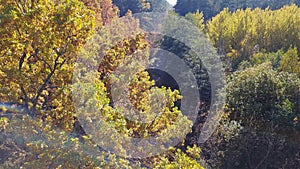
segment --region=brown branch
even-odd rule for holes
[[[27,94],[23,86],[21,84],[20,86],[21,90],[25,98],[24,97],[25,101],[25,108],[28,109],[28,105],[29,99]],[[19,70],[21,74],[23,64],[26,57],[26,54],[25,51],[20,59],[19,64]]]
[[[43,61],[44,65],[47,65],[50,70],[51,73],[53,71],[51,65],[43,58],[38,57],[38,53],[39,51],[37,48],[34,53],[33,52],[32,56],[35,57],[40,60]]]
[[[42,91],[45,90],[46,87],[49,83],[51,79],[55,72],[55,71],[59,65],[58,60],[62,54],[58,54],[58,55],[55,60],[54,63],[53,69],[51,70],[50,75],[49,73],[46,79],[45,79],[43,83],[40,87],[34,100],[33,101],[33,106],[31,112],[30,116],[31,115],[32,116],[36,115],[36,108],[38,100],[41,95]]]
[[[20,5],[22,5],[23,12],[26,13],[27,13],[26,6],[26,2],[24,2]]]
[[[21,84],[21,90],[25,98],[25,105],[28,110],[28,105],[29,99],[25,90],[23,86]]]
[[[20,59],[19,64],[19,71],[21,71],[23,65],[26,55],[25,51]]]

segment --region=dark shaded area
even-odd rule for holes
[[[133,14],[137,13],[146,12],[163,12],[172,7],[166,0],[145,0],[147,1],[139,0],[113,0],[113,4],[117,6],[119,8],[120,12],[120,16],[125,16],[129,9]]]
[[[197,82],[199,94],[200,98],[199,97],[199,102],[201,102],[210,103],[211,97],[211,85],[209,81],[209,76],[207,70],[203,64],[201,60],[201,56],[197,56],[197,54],[193,52],[190,48],[183,43],[178,40],[171,37],[160,35],[149,35],[150,39],[156,39],[151,37],[156,36],[162,36],[164,37],[159,39],[161,40],[155,41],[152,43],[154,48],[160,48],[160,49],[168,51],[175,54],[178,57],[184,61],[185,63],[190,69],[194,75]],[[163,60],[163,57],[160,61],[160,65],[161,64],[168,66],[175,66],[177,65],[172,65],[167,61],[169,60]]]
[[[138,13],[144,11],[145,11],[145,12],[149,10],[145,5],[147,5],[140,2],[142,1],[138,0],[113,0],[113,4],[114,4],[119,8],[120,12],[120,16],[124,16],[127,12],[129,10],[133,12],[131,13]]]
[[[207,142],[201,145],[202,153],[201,151],[201,156],[205,159],[207,163],[214,168],[227,169],[255,169],[253,168],[262,169],[276,169],[281,168],[292,169],[296,169],[300,168],[300,152],[299,143],[293,143],[286,140],[279,135],[269,132],[259,131],[259,132],[251,130],[244,129],[235,137],[229,141],[227,141],[222,138],[214,136],[210,138]]]
[[[201,56],[197,56],[197,54],[193,52],[190,48],[183,43],[178,40],[171,37],[160,35],[149,35],[150,39],[157,39],[154,37],[164,37],[159,40],[153,42],[153,47],[168,51],[173,53],[185,62],[185,63],[190,69],[193,73],[196,79],[198,87],[199,96],[200,96],[198,104],[198,114],[195,122],[192,127],[192,132],[187,134],[186,139],[185,137],[184,145],[179,145],[176,147],[185,151],[188,146],[193,146],[194,144],[198,144],[197,141],[204,123],[205,123],[207,116],[207,112],[210,108],[211,94],[211,85],[209,80],[209,76],[207,70],[203,64],[201,60]],[[168,60],[160,60],[161,64],[169,66],[177,66],[175,65],[168,65]],[[166,84],[171,86],[171,84]]]
[[[174,90],[178,90],[180,93],[180,89],[178,84],[174,78],[169,74],[166,72],[159,69],[146,69],[150,76],[150,80],[154,80],[155,81],[155,85],[153,86],[160,87],[164,87],[162,86],[172,89],[174,92]],[[179,100],[175,102],[175,106],[179,108],[180,110],[181,102],[180,100]]]

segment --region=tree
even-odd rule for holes
[[[199,11],[203,12],[205,20],[207,20],[214,15],[211,12],[211,10],[213,7],[208,0],[203,0],[199,1],[195,0],[189,1],[191,0],[178,0],[176,5],[174,7],[176,12],[182,16],[184,16],[189,13],[194,13],[198,11]]]
[[[272,66],[270,62],[266,62],[234,73],[228,78],[227,93],[227,103],[224,115],[217,130],[207,142],[201,145],[202,151],[201,155],[212,167],[219,168],[276,168],[281,167],[296,168],[300,165],[298,156],[299,152],[299,124],[298,119],[300,107],[299,106],[300,84],[299,78],[293,74],[273,70]]]
[[[127,38],[118,36],[125,31],[134,31],[139,29],[138,21],[128,14],[129,24],[125,24],[117,20],[116,10],[109,0],[98,3],[93,1],[84,1],[86,5],[77,0],[53,1],[44,0],[40,1],[12,1],[0,1],[1,34],[0,49],[1,59],[0,78],[4,79],[0,84],[1,117],[0,122],[1,135],[0,136],[1,152],[4,156],[1,167],[11,168],[15,166],[29,168],[40,167],[53,168],[74,168],[78,167],[87,168],[140,168],[148,159],[152,165],[157,158],[143,159],[132,159],[132,155],[121,157],[110,152],[109,148],[115,148],[120,151],[127,150],[129,155],[134,150],[139,150],[144,147],[127,147],[122,144],[130,138],[144,138],[162,135],[159,141],[164,142],[179,136],[190,130],[189,127],[184,127],[185,132],[175,130],[177,126],[189,126],[190,122],[175,105],[175,101],[181,98],[179,91],[164,87],[152,87],[154,84],[144,66],[139,61],[147,60],[149,43],[146,39],[146,35],[141,33]],[[134,73],[126,91],[129,96],[130,103],[146,120],[157,116],[151,104],[152,95],[162,96],[163,103],[160,116],[154,119],[152,123],[148,123],[124,116],[133,112],[123,110],[126,104],[117,104],[114,99],[113,92],[117,92],[111,85],[117,81],[124,80],[114,71],[123,66],[123,68],[134,66],[130,73]],[[116,130],[125,137],[114,139],[116,144],[106,147],[101,145],[97,140],[110,144],[107,140],[117,135],[106,135],[106,138],[102,138],[97,135],[89,135],[84,125],[94,120],[98,122],[109,122],[109,126],[102,126],[101,131]],[[180,165],[185,158],[190,160],[183,164],[200,167],[196,160],[199,149],[196,147],[185,152],[176,153],[177,162],[169,162],[159,163],[156,165]],[[74,106],[73,99],[77,103],[76,97],[72,97],[71,93],[76,89],[80,90],[80,95],[83,99],[92,94],[84,103],[87,109],[80,109],[81,103]],[[91,37],[100,40],[99,46],[92,46],[91,51],[86,48],[92,41]],[[88,79],[72,80],[72,72],[78,76],[85,72]],[[74,69],[80,62],[74,64],[76,59],[83,61],[88,61],[83,69]],[[100,64],[92,56],[93,52],[99,52],[103,58]],[[82,114],[89,116],[83,122],[78,120]],[[102,36],[98,36],[92,33],[102,31]],[[87,71],[94,64],[95,71]],[[107,49],[102,51],[98,47],[102,45]],[[170,150],[166,149],[166,154],[173,151],[172,146]],[[158,154],[157,159],[166,159]],[[104,41],[107,35],[111,41]],[[109,27],[110,23],[117,26]],[[102,114],[102,119],[96,119]],[[102,28],[104,24],[109,28]],[[120,97],[121,103],[125,99]],[[160,146],[153,150],[160,150]],[[89,79],[92,85],[87,84]],[[75,87],[83,87],[79,89]]]
[[[300,64],[298,54],[297,48],[290,48],[282,57],[282,59],[280,63],[279,69],[280,71],[284,71],[290,73],[294,73],[300,75]]]
[[[299,37],[295,35],[299,28],[299,17],[297,17],[299,9],[296,5],[289,5],[277,10],[271,10],[268,8],[264,10],[257,8],[253,10],[249,8],[242,10],[237,10],[231,13],[228,8],[227,8],[222,11],[210,21],[207,22],[206,27],[207,35],[214,45],[219,51],[219,53],[224,55],[231,60],[233,69],[236,70],[242,61],[247,60],[253,55],[256,48],[266,52],[275,52],[281,49],[285,52],[289,49],[290,45],[297,47],[299,50]]]
[[[89,9],[95,12],[95,15],[97,23],[98,28],[109,23],[111,20],[116,18],[119,17],[119,10],[116,6],[112,4],[112,0],[81,0]]]
[[[204,29],[204,20],[203,13],[198,11],[194,12],[196,13],[189,13],[185,15],[185,18],[191,22],[198,28],[199,28],[200,31],[203,31]]]
[[[278,69],[280,65],[281,59],[282,61],[282,56],[284,55],[284,51],[283,50],[279,50],[275,52],[272,52],[268,53],[263,51],[253,54],[250,59],[250,62],[252,66],[256,66],[263,63],[270,62],[272,63],[273,69],[279,70]]]
[[[90,10],[82,3],[76,0],[68,0],[61,3],[47,0],[39,1],[0,1],[1,21],[1,26],[0,30],[1,34],[1,56],[0,60],[1,64],[1,85],[0,94],[1,102],[11,102],[24,105],[29,111],[32,116],[49,116],[53,118],[56,124],[66,128],[71,129],[74,121],[72,111],[73,113],[70,91],[72,64],[76,58],[76,52],[92,34],[95,26],[94,12]]]
[[[134,13],[139,13],[141,12],[150,10],[151,6],[149,2],[145,0],[113,0],[113,4],[115,4],[120,10],[120,14],[121,16],[125,16],[125,15],[128,11],[129,10],[133,12]]]
[[[299,139],[298,135],[299,125],[298,119],[300,107],[299,101],[300,91],[300,82],[298,76],[284,72],[278,72],[272,69],[271,63],[265,63],[235,73],[230,77],[227,89],[227,110],[230,114],[230,120],[238,121],[243,128],[236,137],[235,137],[226,145],[230,147],[225,152],[225,158],[236,158],[235,163],[227,162],[223,163],[226,167],[235,168],[271,167],[274,166],[276,167],[285,165],[289,166],[297,166],[293,161],[297,155],[297,151],[293,151],[300,145],[297,143]],[[289,159],[287,163],[285,164],[286,159]],[[247,163],[248,160],[252,161]]]
[[[290,5],[294,4],[299,5],[300,1],[298,0],[285,0],[281,1],[271,0],[221,0],[197,0],[199,1],[193,0],[178,0],[177,4],[175,6],[175,10],[182,16],[183,16],[190,12],[195,12],[198,10],[203,12],[204,14],[205,21],[207,21],[211,19],[219,13],[225,8],[229,8],[230,12],[234,12],[239,9],[244,9],[249,8],[253,9],[258,8],[265,9],[269,8],[272,10],[276,10],[281,8],[286,5]]]
[[[85,107],[77,106],[78,116],[85,119],[90,119],[82,127],[87,128],[94,133],[92,137],[111,149],[117,151],[117,154],[125,150],[129,158],[133,154],[138,157],[156,155],[160,150],[168,147],[168,141],[176,140],[190,130],[186,127],[192,122],[175,106],[174,102],[181,99],[179,91],[164,87],[155,87],[148,74],[145,65],[149,62],[148,43],[145,39],[147,36],[141,33],[138,25],[138,21],[129,15],[125,18],[113,21],[108,29],[104,28],[101,32],[104,34],[95,35],[91,42],[89,42],[80,55],[81,61],[76,66],[74,89],[78,95],[75,99],[75,105],[80,105],[84,103]],[[155,147],[149,142],[145,142],[144,147],[152,147],[151,149],[143,149],[140,144],[132,145],[130,139],[134,138],[141,139],[147,139],[153,137],[157,137],[158,144],[163,144],[159,147]],[[91,126],[101,126],[101,128],[111,127],[117,131],[106,129],[110,134],[104,135]],[[108,140],[112,137],[118,138],[121,133],[123,140]],[[96,83],[96,92],[92,89],[95,84],[95,76],[100,79]],[[85,69],[97,67],[98,60],[102,60],[98,69]],[[107,141],[99,140],[99,138],[104,138],[108,136]],[[163,99],[159,102],[154,100],[158,97]],[[92,107],[94,103],[98,103],[96,107]],[[123,29],[125,26],[133,29]],[[81,93],[83,87],[87,88]],[[126,100],[128,95],[130,101]],[[180,130],[175,132],[179,126]],[[127,32],[134,32],[134,35]],[[125,38],[124,35],[131,35]],[[96,47],[95,44],[101,44]],[[137,143],[143,143],[143,140]],[[82,78],[81,74],[85,75]],[[130,104],[134,105],[131,108]],[[106,123],[110,124],[107,127]],[[108,37],[107,39],[101,37]]]
[[[288,126],[294,126],[294,121],[292,120],[298,116],[299,106],[299,101],[297,98],[299,94],[299,80],[296,76],[285,73],[279,73],[273,70],[270,63],[265,63],[254,68],[249,68],[241,72],[235,73],[231,78],[227,88],[228,101],[229,110],[232,110],[232,119],[241,119],[243,124],[252,126],[258,129],[260,125],[271,122],[284,128]],[[287,111],[284,115],[285,111],[281,109],[290,103],[294,103],[288,109],[292,112]],[[251,123],[255,122],[255,124]]]

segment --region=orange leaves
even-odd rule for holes
[[[113,19],[117,17],[118,17],[118,8],[113,5],[111,0],[81,0],[88,8],[95,12],[96,22],[97,20],[97,26],[98,28],[103,26],[103,25],[107,24]]]

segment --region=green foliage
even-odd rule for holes
[[[298,135],[299,125],[299,113],[300,80],[295,74],[291,74],[274,70],[271,62],[266,62],[252,67],[251,63],[249,62],[241,66],[247,65],[245,68],[238,71],[229,76],[227,87],[227,100],[226,111],[219,127],[211,138],[205,143],[201,147],[204,152],[202,155],[212,167],[219,168],[244,168],[248,169],[253,168],[276,168],[285,166],[291,168],[297,168],[297,152],[299,145],[299,139]],[[274,54],[265,54],[266,57]]]
[[[300,76],[299,52],[300,48],[300,8],[295,5],[283,6],[288,1],[261,1],[251,0],[213,1],[193,1],[179,0],[175,9],[200,30],[204,31],[218,51],[236,72],[228,75],[227,98],[224,114],[217,129],[206,143],[191,147],[196,141],[188,135],[189,142],[182,142],[176,148],[163,144],[186,136],[192,123],[176,106],[175,102],[181,99],[180,91],[165,87],[156,87],[145,68],[149,61],[149,47],[158,47],[178,55],[192,70],[195,75],[201,95],[201,114],[193,127],[194,135],[199,134],[203,122],[207,116],[206,103],[212,99],[207,69],[212,70],[220,65],[204,65],[197,55],[185,44],[169,36],[155,37],[153,43],[139,27],[139,21],[132,17],[132,13],[151,11],[165,12],[169,7],[165,2],[137,0],[113,1],[120,9],[113,5],[111,0],[66,0],[60,1],[38,0],[0,0],[0,114],[0,168],[128,168],[204,168],[200,156],[205,158],[207,163],[215,168],[297,168],[299,160]],[[179,35],[180,31],[176,22],[170,19],[162,29]],[[132,138],[144,140],[155,136],[156,145],[133,143]],[[202,59],[216,56],[212,49],[207,49]],[[127,17],[126,24],[118,19],[118,13]],[[196,39],[193,34],[183,35],[186,39]],[[162,59],[168,67],[174,67],[172,63]],[[200,46],[209,42],[200,40],[196,42]],[[77,91],[78,96],[72,98],[72,92]],[[134,159],[145,154],[150,157]],[[79,55],[82,62],[75,62]],[[179,15],[171,10],[168,14]],[[72,82],[72,72],[75,76]]]
[[[271,62],[273,69],[275,69],[279,71],[282,71],[299,75],[299,67],[300,67],[298,59],[298,52],[296,48],[290,48],[286,53],[282,50],[278,50],[277,52],[273,52],[267,53],[262,51],[254,54],[250,57],[249,61],[246,60],[241,62],[239,65],[239,70],[243,70],[246,68],[268,62]]]
[[[149,11],[151,7],[151,5],[148,1],[144,0],[113,0],[113,4],[115,4],[120,10],[120,15],[123,16],[128,12],[128,10],[132,11],[133,13],[137,13]]]
[[[297,48],[290,48],[283,56],[281,61],[280,64],[279,70],[282,71],[284,71],[290,73],[294,73],[298,75],[300,78],[300,65],[298,53]]]
[[[191,22],[201,31],[205,30],[204,29],[204,20],[203,13],[198,11],[194,12],[196,13],[189,13],[185,15],[185,18]]]
[[[228,72],[227,99],[226,112],[227,116],[220,123],[219,127],[208,141],[201,145],[202,155],[208,164],[215,168],[298,168],[299,132],[299,113],[300,108],[299,101],[300,95],[299,66],[299,36],[300,26],[299,7],[295,5],[283,6],[292,2],[300,4],[298,1],[250,1],[246,0],[240,1],[193,1],[179,0],[175,8],[182,16],[187,14],[189,21],[191,14],[186,13],[195,12],[198,8],[203,13],[206,21],[205,28],[207,35],[229,66],[229,70],[238,70],[233,73]],[[200,123],[195,129],[195,131],[202,127]],[[221,11],[220,13],[214,11]]]
[[[133,14],[145,12],[161,12],[163,13],[170,9],[172,9],[171,8],[170,4],[166,1],[150,0],[113,0],[113,4],[114,4],[119,7],[120,11],[120,16],[125,16],[128,11],[132,12]]]
[[[225,131],[226,125],[221,125],[215,137],[222,140],[213,152],[222,154],[215,157],[209,161],[219,164],[218,166],[222,168],[254,168],[273,167],[277,168],[283,166],[291,168],[296,168],[297,151],[293,151],[300,145],[296,144],[299,140],[298,136],[299,124],[298,119],[300,107],[299,105],[300,87],[300,80],[294,72],[283,71],[282,66],[284,62],[287,70],[291,70],[299,68],[298,63],[297,48],[291,48],[286,52],[280,50],[268,53],[263,50],[253,54],[248,61],[246,60],[239,65],[239,70],[231,75],[228,80],[227,91],[227,110],[230,114],[228,121],[239,122],[237,123],[242,126],[242,130],[234,131],[235,135],[228,140],[224,140],[226,134],[231,132]],[[290,62],[288,67],[287,61],[283,62],[284,58]]]
[[[224,143],[220,145],[223,155],[219,158],[218,162],[221,163],[220,168],[230,168],[237,169],[241,168],[245,169],[256,168],[285,168],[283,167],[292,168],[298,168],[298,149],[299,145],[292,143],[281,137],[275,132],[270,133],[260,130],[256,131],[248,128],[245,128],[235,137],[225,144]]]
[[[230,77],[227,89],[227,100],[230,112],[232,112],[231,118],[237,120],[241,120],[242,124],[257,129],[262,129],[267,130],[274,125],[280,127],[281,129],[285,128],[294,127],[298,128],[300,125],[293,120],[299,116],[299,110],[300,81],[298,77],[284,72],[279,73],[273,70],[269,62],[253,68],[249,68],[243,71],[235,73]]]
[[[202,1],[198,1],[194,0],[193,1],[187,0],[177,0],[177,4],[175,6],[175,11],[181,15],[183,16],[189,13],[195,13],[197,11],[202,11],[205,17],[205,20],[209,19],[211,16],[211,14],[210,14],[213,7],[214,6],[210,5],[210,2],[206,0]]]
[[[277,50],[279,51],[267,53],[262,51],[262,52],[257,53],[252,55],[250,59],[250,61],[252,64],[253,65],[257,65],[268,62],[271,62],[274,69],[278,69],[279,68],[282,57],[284,55],[284,51],[282,50]]]
[[[9,103],[13,108],[0,107],[1,116],[0,121],[0,153],[5,158],[1,158],[0,168],[13,168],[18,167],[31,168],[142,168],[140,163],[145,163],[144,159],[132,160],[128,156],[120,157],[107,150],[101,149],[101,143],[111,144],[108,139],[112,137],[114,141],[111,146],[118,152],[131,153],[126,151],[145,149],[145,147],[129,147],[124,147],[124,143],[132,138],[145,138],[153,136],[161,136],[157,144],[167,142],[190,131],[191,122],[173,103],[181,98],[179,91],[164,87],[159,88],[155,87],[150,88],[154,84],[145,70],[145,66],[140,61],[148,60],[148,49],[149,43],[146,39],[146,35],[142,34],[123,39],[118,36],[126,29],[133,31],[139,29],[138,21],[128,15],[130,25],[118,24],[117,15],[118,9],[112,5],[111,0],[97,1],[81,0],[85,3],[76,0],[54,1],[43,0],[37,1],[18,1],[10,0],[8,1],[0,1],[0,66],[0,78],[4,80],[0,81],[0,102]],[[129,73],[137,74],[131,80],[127,93],[130,98],[130,103],[147,119],[152,119],[158,115],[151,102],[153,97],[162,97],[164,103],[158,117],[150,123],[145,123],[132,118],[125,118],[132,112],[123,110],[124,105],[112,105],[112,84],[125,79],[113,73],[120,67],[130,67],[134,67]],[[84,123],[95,123],[102,127],[101,130],[109,132],[114,129],[125,138],[116,135],[112,134],[102,138],[98,135],[86,135],[82,128],[73,128],[80,122],[76,121],[82,114],[86,115]],[[196,160],[199,156],[199,147],[190,148],[187,152],[191,157],[180,151],[174,155],[179,162],[171,162],[175,166],[183,165],[189,168],[194,166],[201,168]],[[101,37],[95,37],[103,40],[107,36],[114,40],[99,43],[89,50],[81,50],[91,37],[104,26],[114,24],[119,25],[110,29]],[[86,78],[71,85],[75,62],[79,52],[82,59],[87,61],[88,65],[75,74],[79,75],[88,70]],[[79,98],[89,97],[84,104],[86,109],[78,109],[79,114],[75,114],[72,92],[80,86]],[[106,44],[110,47],[101,53],[103,57],[101,64],[97,65],[99,61],[92,57],[102,44]],[[89,71],[90,66],[97,67],[96,71]],[[168,160],[158,154],[156,159]],[[161,150],[161,146],[147,151]],[[113,34],[113,29],[117,30],[118,34]],[[17,110],[18,106],[22,106],[23,110]],[[101,122],[106,122],[108,126],[103,126]],[[177,131],[178,126],[183,130]],[[119,43],[114,43],[119,39]]]
[[[205,161],[209,167],[204,167],[207,168],[232,168],[232,166],[226,166],[227,161],[231,162],[230,158],[234,158],[232,156],[228,156],[225,152],[235,152],[235,149],[232,149],[228,150],[229,145],[231,145],[234,139],[238,137],[243,132],[244,128],[240,123],[240,122],[233,120],[230,119],[230,114],[229,112],[225,112],[224,114],[223,112],[219,125],[211,137],[204,143],[200,145],[201,149],[202,149],[201,156]],[[237,153],[233,155],[238,155]],[[237,146],[240,144],[236,144]]]

